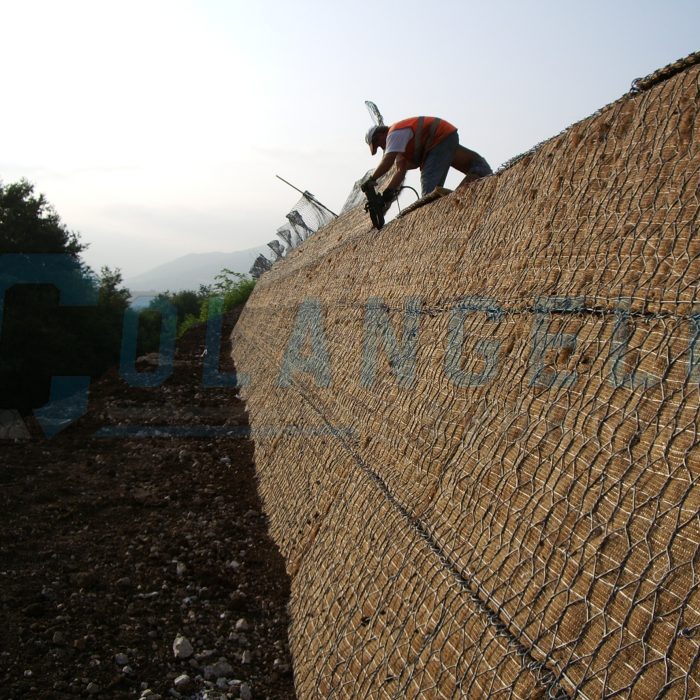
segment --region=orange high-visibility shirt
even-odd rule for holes
[[[411,128],[414,136],[409,141],[403,155],[415,165],[422,166],[428,151],[436,146],[449,135],[457,131],[457,128],[445,120],[427,116],[422,116],[402,120],[392,125],[389,129],[388,135],[400,129]]]

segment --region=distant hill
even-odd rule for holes
[[[124,284],[136,296],[167,291],[197,290],[200,285],[212,284],[216,275],[225,267],[236,272],[247,273],[255,259],[260,253],[269,254],[270,249],[264,246],[228,253],[216,252],[186,255],[156,267],[144,273],[125,279]]]

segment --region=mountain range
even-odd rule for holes
[[[251,266],[259,254],[266,254],[271,257],[269,248],[265,245],[230,253],[217,252],[188,254],[158,266],[141,274],[126,278],[123,283],[132,293],[132,297],[142,296],[166,291],[175,292],[186,290],[198,290],[200,286],[212,284],[216,275],[226,268],[239,273],[248,273]]]

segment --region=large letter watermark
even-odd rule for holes
[[[529,362],[528,373],[530,386],[536,386],[551,389],[556,389],[569,387],[576,381],[578,374],[574,371],[570,372],[558,371],[551,367],[545,367],[545,354],[551,350],[568,350],[572,353],[576,347],[576,335],[571,333],[565,333],[560,330],[553,333],[549,331],[552,313],[573,313],[581,311],[584,307],[584,298],[554,297],[545,297],[538,300],[534,308],[535,316],[532,332],[532,351]]]
[[[495,301],[485,297],[471,296],[465,296],[451,309],[448,325],[448,338],[445,359],[445,372],[450,381],[459,388],[476,387],[483,386],[494,378],[498,369],[498,362],[501,345],[500,341],[489,339],[480,339],[475,344],[474,351],[481,357],[484,367],[480,373],[468,372],[462,369],[462,355],[465,336],[464,329],[464,322],[468,314],[476,312],[485,313],[490,320],[499,320],[503,315],[503,310]]]
[[[307,373],[313,376],[318,387],[328,388],[331,384],[331,376],[329,356],[324,330],[323,316],[320,301],[316,299],[306,299],[300,306],[291,335],[286,348],[280,373],[278,379],[278,386],[284,388],[291,387],[295,373]],[[310,354],[304,354],[304,348],[308,338],[311,348]]]
[[[203,385],[207,388],[229,388],[245,386],[247,382],[243,376],[237,377],[236,372],[221,372],[219,368],[221,343],[224,299],[220,297],[212,297],[208,299],[206,340],[203,367]]]
[[[375,381],[380,345],[384,347],[392,370],[401,388],[410,388],[416,380],[417,347],[420,319],[421,299],[413,298],[406,299],[402,338],[400,345],[390,324],[388,307],[383,303],[382,299],[373,297],[368,300],[365,313],[364,334],[361,379],[362,386],[370,388]]]
[[[127,309],[124,316],[120,362],[120,374],[131,387],[151,388],[160,386],[171,374],[173,369],[177,323],[177,313],[175,308],[168,300],[164,300],[157,305],[161,315],[161,325],[158,369],[153,372],[139,372],[136,368],[137,343],[139,319],[139,311],[132,309]]]
[[[66,254],[0,254],[0,333],[3,325],[5,294],[14,285],[42,284],[55,286],[59,293],[58,306],[94,306],[97,302],[97,289],[87,280],[79,263],[73,256]],[[46,436],[51,438],[87,412],[90,376],[52,376],[49,402],[34,412],[36,418]]]
[[[689,357],[688,378],[690,382],[700,385],[700,349],[697,348],[700,341],[700,307],[695,306],[690,317],[691,325],[688,353]]]
[[[660,378],[641,370],[636,366],[629,368],[630,360],[634,359],[633,352],[629,348],[629,343],[635,331],[629,312],[629,300],[620,300],[615,312],[616,321],[612,337],[611,368],[610,381],[614,388],[624,387],[633,390],[639,388],[646,389],[660,383]]]

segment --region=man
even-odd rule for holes
[[[372,174],[371,179],[376,181],[395,166],[396,170],[382,196],[387,206],[396,198],[400,184],[404,180],[407,169],[421,168],[421,195],[426,195],[444,184],[449,168],[453,167],[466,175],[460,185],[491,174],[492,170],[484,158],[477,153],[460,145],[456,127],[444,120],[434,117],[422,116],[402,120],[390,126],[373,126],[367,131],[366,140],[373,156],[380,147],[385,152],[381,162]]]

